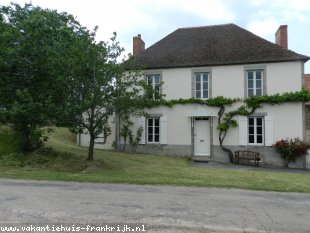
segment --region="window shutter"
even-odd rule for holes
[[[247,127],[248,123],[247,125],[248,118],[245,116],[239,116],[239,144],[243,146],[247,145],[247,129],[248,131]]]
[[[273,124],[273,116],[265,116],[264,121],[265,119],[265,146],[272,146],[274,143],[274,137],[273,133],[274,135]]]
[[[193,85],[191,85],[192,93],[192,98],[195,98],[195,76],[193,73],[192,78],[191,84]]]
[[[160,144],[168,144],[168,134],[167,121],[167,117],[160,117]]]
[[[139,118],[138,123],[138,127],[141,127],[142,125],[143,130],[141,139],[139,144],[145,144],[145,136],[146,138],[145,133],[145,117],[139,117],[138,120]]]

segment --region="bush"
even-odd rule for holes
[[[287,167],[288,167],[290,162],[292,161],[295,162],[297,157],[307,153],[307,149],[310,148],[310,145],[304,142],[298,138],[293,138],[295,139],[287,139],[283,140],[283,139],[276,142],[276,143],[274,146],[276,149],[280,154],[284,162],[284,166]]]

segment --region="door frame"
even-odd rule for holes
[[[198,116],[196,117],[191,117],[191,135],[192,153],[192,157],[195,157],[195,141],[194,137],[195,133],[195,118],[209,118],[210,130],[209,134],[210,136],[210,156],[204,156],[210,160],[213,159],[213,121],[214,117],[210,116],[204,116],[198,117]]]

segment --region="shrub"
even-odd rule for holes
[[[304,142],[298,138],[293,138],[295,139],[283,139],[276,142],[277,143],[273,145],[280,154],[284,162],[284,166],[287,167],[291,161],[295,162],[297,157],[302,156],[300,155],[306,154],[307,150],[310,146],[310,145]]]

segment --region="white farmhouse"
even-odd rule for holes
[[[164,82],[159,91],[165,95],[165,99],[193,98],[206,99],[219,96],[242,99],[255,95],[270,95],[279,93],[299,91],[303,88],[304,72],[304,63],[310,58],[287,49],[287,25],[281,25],[276,33],[276,44],[269,42],[234,24],[225,24],[225,25],[185,28],[178,29],[145,50],[144,43],[140,35],[133,38],[133,52],[135,59],[132,67],[144,69],[144,77],[147,83],[156,88],[160,82]],[[139,152],[168,155],[191,156],[194,160],[217,161],[224,162],[229,161],[228,156],[219,146],[217,123],[218,108],[195,104],[178,104],[171,108],[162,106],[145,110],[149,116],[136,119],[134,129],[141,125],[144,129],[143,137],[137,149]],[[305,112],[303,103],[288,103],[279,105],[265,105],[249,117],[240,116],[236,118],[239,126],[229,130],[223,145],[234,151],[247,149],[259,152],[264,164],[281,165],[280,155],[271,147],[277,140],[298,137],[304,140],[305,134]],[[100,144],[100,137],[97,141],[96,148],[112,148],[112,142],[119,139],[119,127],[115,127],[115,121],[111,120],[113,131],[112,136],[107,141],[105,145]],[[88,135],[79,135],[79,144],[86,146],[88,142]],[[294,166],[305,167],[305,158],[301,158]],[[227,110],[236,109],[236,105]]]

